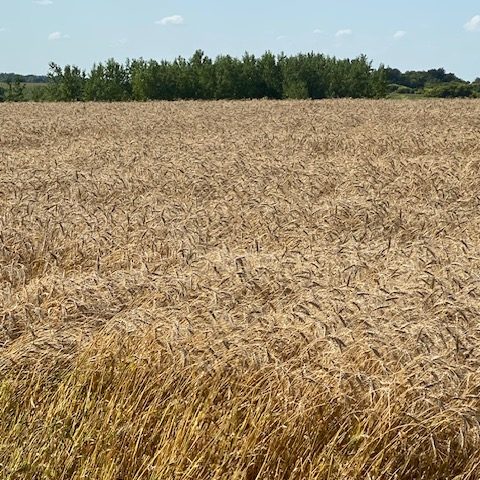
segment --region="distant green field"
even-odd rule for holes
[[[427,98],[425,95],[416,93],[412,94],[406,94],[393,92],[387,95],[387,99],[404,100],[408,99],[409,100],[419,100]]]

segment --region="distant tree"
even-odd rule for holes
[[[348,97],[357,98],[365,98],[374,97],[375,95],[372,84],[372,72],[371,63],[364,54],[351,61],[346,75],[347,77]]]
[[[401,71],[395,68],[392,68],[388,67],[384,69],[387,83],[389,84],[404,85],[404,77]]]
[[[23,83],[47,83],[48,79],[46,76],[40,75],[20,75],[13,73],[0,73],[0,82],[5,83],[10,80],[14,83],[16,77],[20,77],[20,81]]]
[[[108,59],[104,66],[102,63],[93,66],[90,73],[85,81],[84,94],[84,99],[90,101],[123,101],[131,98],[132,88],[129,75],[129,66],[124,66],[113,59]]]
[[[307,54],[300,54],[293,57],[283,58],[282,63],[283,69],[284,96],[290,98],[307,98],[318,99],[327,97],[328,75],[327,62],[325,56],[311,52]]]
[[[302,68],[300,57],[296,56],[294,57],[281,57],[280,62],[279,61],[282,71],[282,81],[283,79],[282,89],[283,97],[289,99],[305,99],[309,98],[309,91],[306,79],[304,76],[304,71]]]
[[[411,88],[417,91],[421,91],[426,87],[436,84],[445,83],[468,83],[451,73],[446,73],[445,69],[441,68],[435,69],[431,69],[427,71],[408,71],[404,73],[397,69],[387,68],[385,70],[387,83],[401,85]]]
[[[429,97],[452,98],[462,97],[466,98],[471,97],[475,97],[476,93],[475,86],[464,82],[448,82],[444,83],[433,84],[425,89],[424,94]]]
[[[97,101],[106,100],[106,96],[105,79],[104,67],[102,63],[98,64],[94,64],[88,76],[85,86],[84,96],[85,100],[90,101]]]
[[[49,66],[50,70],[48,74],[49,83],[48,84],[48,95],[52,100],[61,101],[78,101],[83,100],[84,94],[84,89],[86,80],[85,73],[75,66],[66,65],[63,69],[58,65],[52,62]]]
[[[48,85],[40,85],[33,87],[31,90],[31,100],[35,102],[49,101],[51,98],[49,94]]]
[[[248,99],[260,98],[265,95],[263,93],[261,73],[257,58],[253,55],[246,52],[241,59],[241,66],[239,76],[239,85],[237,93],[239,98],[250,98]]]
[[[16,76],[14,80],[10,79],[11,78],[7,79],[7,89],[8,87],[7,93],[4,100],[11,102],[20,102],[25,100],[24,92],[25,90],[25,84],[22,83],[20,76]]]
[[[138,59],[128,60],[123,64],[111,59],[93,66],[88,74],[73,65],[63,67],[51,62],[48,77],[30,75],[20,76],[9,73],[0,73],[0,82],[6,82],[7,86],[2,95],[6,101],[28,100],[24,91],[26,82],[47,82],[47,89],[29,89],[29,97],[34,100],[73,101],[82,100],[101,101],[198,99],[285,98],[309,98],[314,99],[347,97],[358,98],[383,98],[389,93],[424,93],[430,96],[480,96],[480,77],[470,84],[442,68],[419,71],[403,71],[381,65],[375,70],[365,55],[352,59],[340,59],[313,52],[291,56],[277,55],[267,52],[260,57],[246,53],[240,59],[227,55],[220,55],[213,61],[201,50],[196,50],[190,59],[179,57],[172,61],[162,61]]]
[[[267,52],[258,60],[258,66],[261,88],[261,96],[269,98],[278,99],[282,98],[282,85],[283,81],[281,68],[274,54]]]
[[[287,79],[284,85],[283,92],[284,98],[289,99],[308,99],[309,97],[308,88],[306,82],[302,80],[296,79]]]
[[[194,80],[189,63],[185,58],[179,56],[174,61],[171,66],[173,76],[175,85],[175,89],[174,98],[183,99],[188,99],[195,98],[195,87]]]
[[[241,98],[240,91],[240,84],[242,72],[242,65],[240,61],[228,55],[217,57],[215,61],[216,80],[215,95],[215,99],[236,99]]]
[[[0,102],[3,102],[5,99],[5,90],[4,88],[0,86]]]
[[[385,68],[382,63],[377,70],[373,72],[372,79],[372,87],[373,93],[376,98],[384,98],[387,94],[387,74]]]
[[[210,58],[201,50],[197,50],[190,59],[188,63],[188,71],[190,91],[188,98],[199,99],[210,99],[215,97],[216,77],[215,66]]]
[[[78,67],[74,66],[66,65],[63,71],[62,94],[65,100],[74,101],[78,101],[83,100],[85,82],[86,80],[85,72],[82,72]]]
[[[340,59],[313,52],[291,56],[277,55],[267,52],[260,57],[246,53],[239,59],[228,55],[220,55],[213,61],[201,50],[196,50],[190,59],[179,57],[172,61],[163,61],[136,59],[120,63],[112,58],[103,63],[94,64],[88,73],[73,65],[60,66],[54,63],[50,64],[47,89],[31,90],[30,97],[35,100],[72,101],[84,100],[91,101],[101,101],[199,99],[286,98],[308,98],[315,99],[345,97],[362,98],[381,98],[401,87],[410,88],[416,92],[428,88],[430,93],[435,92],[433,86],[448,83],[465,83],[443,69],[432,69],[428,71],[412,71],[403,73],[397,69],[386,68],[382,65],[377,69],[372,68],[371,62],[363,55],[353,59]],[[7,82],[7,91],[4,95],[7,100],[18,101],[25,98],[23,93],[24,83],[10,74],[0,74],[0,80],[4,76]],[[456,88],[455,92],[460,93],[462,89]],[[37,76],[28,76],[29,81]],[[480,86],[474,89],[476,95]]]
[[[129,67],[129,73],[131,80],[132,96],[134,100],[140,101],[144,101],[155,98],[154,82],[150,74],[150,64],[141,58],[140,59],[131,61]]]
[[[54,62],[49,63],[48,84],[48,96],[50,100],[59,101],[61,96],[60,90],[63,79],[62,68]]]

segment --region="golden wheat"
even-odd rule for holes
[[[480,101],[395,102],[342,100],[318,102],[187,102],[140,104],[0,105],[0,479],[99,479],[104,480],[205,479],[480,479],[480,114]]]

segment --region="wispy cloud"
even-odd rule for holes
[[[338,30],[335,35],[337,37],[349,36],[352,35],[353,31],[350,29],[340,29],[342,30]]]
[[[480,15],[474,15],[464,26],[465,30],[468,31],[472,32],[476,31],[480,31]]]
[[[181,15],[175,14],[177,15],[168,16],[156,21],[155,23],[161,25],[180,25],[184,23],[184,19]]]
[[[406,36],[407,32],[402,30],[398,30],[400,31],[395,32],[393,36],[394,39],[400,39]]]
[[[6,28],[2,27],[0,27],[0,32],[5,32],[6,30]]]
[[[283,40],[287,38],[285,35],[280,35],[276,37],[276,40],[279,41]]]
[[[122,38],[111,42],[110,45],[111,47],[115,47],[116,48],[124,46],[128,43],[128,39],[126,38]]]
[[[33,3],[44,6],[51,5],[54,3],[52,0],[33,0]]]
[[[317,28],[318,29],[314,29],[313,32],[315,34],[321,34],[326,33],[322,30]]]
[[[48,35],[48,40],[52,41],[56,41],[62,39],[67,39],[71,37],[67,34],[64,34],[60,32],[56,31],[58,32],[53,32]]]

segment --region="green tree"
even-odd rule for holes
[[[348,92],[347,96],[354,98],[367,98],[375,96],[372,86],[372,71],[371,64],[365,55],[361,55],[350,62],[350,66],[347,78],[348,78]]]
[[[85,81],[85,72],[83,72],[77,67],[68,65],[64,67],[63,75],[62,90],[62,95],[65,100],[72,101],[78,101],[83,100]]]
[[[387,86],[388,88],[387,77],[384,65],[380,64],[379,68],[373,72],[372,77],[372,85],[373,93],[376,98],[382,98],[386,97],[387,93]]]
[[[401,80],[406,74],[381,67],[375,71],[365,56],[341,60],[313,52],[288,57],[283,54],[276,56],[269,51],[260,57],[246,53],[240,59],[227,55],[220,55],[213,61],[201,50],[197,50],[189,60],[178,56],[173,62],[140,59],[128,60],[123,64],[111,59],[104,63],[94,64],[87,75],[77,67],[68,65],[64,69],[52,62],[48,78],[48,98],[55,100],[123,101],[132,99],[140,101],[153,100],[199,99],[286,98],[310,98],[314,99],[344,97],[384,97],[387,92],[387,82],[394,74]],[[450,78],[442,69],[424,73],[425,78]]]
[[[11,102],[20,102],[25,100],[24,92],[25,90],[25,84],[22,83],[20,76],[16,76],[13,82],[10,77],[6,82],[8,88],[5,100]]]
[[[190,98],[199,99],[212,99],[215,95],[216,78],[215,71],[215,67],[211,59],[201,50],[197,50],[193,55],[189,61],[189,70],[191,87]]]
[[[51,99],[57,101],[78,101],[83,100],[84,94],[84,89],[86,80],[85,73],[75,66],[66,65],[63,69],[58,65],[52,62],[49,66],[50,68],[48,75],[49,82],[48,85],[48,94]]]
[[[84,90],[84,96],[85,100],[94,101],[122,101],[130,99],[132,90],[129,73],[129,65],[125,66],[117,62],[111,58],[104,65],[101,63],[92,67],[90,74],[86,78]]]
[[[246,52],[242,57],[241,66],[239,73],[239,84],[237,94],[239,98],[261,98],[263,95],[261,72],[256,57]]]
[[[304,99],[309,98],[308,86],[304,77],[304,73],[301,68],[301,59],[297,56],[295,57],[281,57],[280,61],[280,65],[282,69],[282,73],[283,85],[282,84],[283,97],[289,99]]]
[[[220,99],[237,99],[242,97],[239,95],[240,87],[240,83],[242,68],[241,62],[237,59],[233,58],[228,55],[217,57],[215,62],[216,78],[215,98]]]
[[[132,96],[134,100],[140,101],[144,101],[155,98],[154,80],[151,75],[151,71],[150,64],[142,59],[134,60],[130,63],[129,73],[131,80]]]
[[[467,98],[476,96],[476,91],[474,85],[463,82],[447,82],[445,83],[438,83],[427,86],[424,91],[424,94],[429,97],[452,98],[463,97]]]
[[[51,98],[49,94],[48,87],[47,85],[43,85],[39,86],[36,86],[31,89],[31,97],[32,101],[37,102],[39,102],[51,100]]]
[[[258,66],[262,91],[261,96],[269,98],[278,99],[282,98],[282,85],[283,81],[281,68],[277,61],[275,55],[268,51],[258,60]]]

